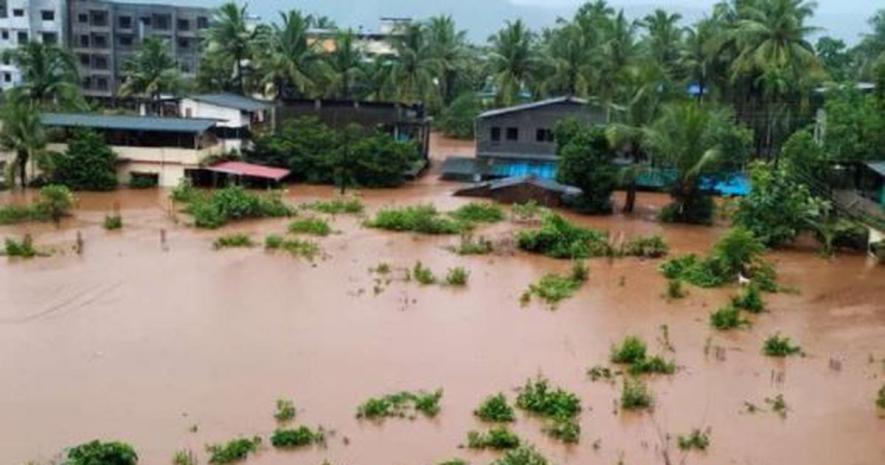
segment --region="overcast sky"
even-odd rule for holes
[[[307,12],[330,16],[341,26],[376,30],[379,16],[401,16],[422,18],[438,14],[452,14],[460,27],[468,30],[471,41],[484,42],[489,35],[500,28],[505,20],[522,18],[535,29],[552,24],[558,16],[570,16],[583,1],[579,0],[250,0],[250,10],[267,20],[276,20],[278,11],[282,9],[299,8]],[[876,8],[885,8],[885,0],[818,0],[818,8],[812,25],[823,28],[822,33],[843,39],[850,44],[857,43],[861,34],[868,31],[867,20],[874,15]],[[658,7],[681,13],[686,22],[692,22],[709,13],[714,2],[710,0],[609,0],[609,4],[623,9],[630,17],[641,17]],[[152,3],[178,3],[202,5],[219,5],[223,0],[153,0]]]

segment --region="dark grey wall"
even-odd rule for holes
[[[556,142],[537,142],[536,137],[537,129],[546,129],[553,130],[558,122],[567,118],[575,118],[593,124],[603,124],[605,120],[605,113],[601,108],[591,105],[585,105],[575,102],[563,102],[526,110],[513,112],[477,120],[477,156],[501,156],[510,155],[535,156],[540,159],[555,157],[556,147]],[[507,128],[516,127],[519,132],[517,141],[507,140]],[[491,133],[494,126],[501,129],[501,142],[492,142]]]

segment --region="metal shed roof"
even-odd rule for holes
[[[227,161],[206,168],[207,170],[220,173],[279,181],[286,177],[290,174],[290,170],[236,161]]]
[[[183,133],[201,133],[216,125],[217,121],[209,119],[183,118],[171,118],[132,116],[108,115],[81,113],[45,113],[41,115],[41,120],[44,125],[52,127],[74,127],[98,129],[145,131]]]
[[[221,107],[237,109],[243,111],[253,112],[267,109],[273,107],[270,103],[239,95],[230,93],[216,93],[214,94],[204,94],[187,97],[193,100]]]
[[[881,176],[885,177],[885,160],[881,161],[877,161],[871,162],[866,163],[867,167]]]
[[[482,119],[511,113],[534,109],[555,104],[568,103],[574,103],[582,105],[586,105],[589,103],[587,100],[569,96],[559,97],[503,108],[487,111],[479,115],[478,118]]]

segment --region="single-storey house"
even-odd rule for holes
[[[568,197],[576,197],[581,194],[581,190],[575,187],[564,185],[550,179],[546,179],[531,175],[512,177],[479,183],[456,191],[455,196],[463,196],[489,198],[502,203],[523,203],[534,201],[546,207],[560,207]]]
[[[274,104],[241,95],[229,93],[217,93],[196,95],[183,98],[179,103],[179,115],[185,118],[213,119],[218,121],[213,131],[220,141],[225,152],[239,152],[249,147],[253,133],[266,129],[272,129]]]
[[[212,119],[184,118],[170,118],[72,113],[45,113],[41,115],[42,124],[51,131],[49,150],[61,152],[66,150],[65,142],[76,129],[89,129],[103,136],[119,158],[117,173],[119,182],[128,183],[135,177],[146,177],[155,180],[157,185],[164,187],[175,187],[191,170],[199,170],[208,157],[224,154],[224,148],[213,131],[219,121]]]

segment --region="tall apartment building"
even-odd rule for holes
[[[166,40],[174,57],[178,60],[185,76],[194,76],[199,62],[200,38],[202,30],[208,28],[212,15],[212,10],[207,8],[152,4],[121,3],[104,0],[68,0],[68,27],[67,43],[78,61],[83,93],[86,97],[101,98],[112,98],[116,96],[124,78],[123,65],[135,52],[146,37],[158,36]]]
[[[30,41],[39,41],[47,43],[61,43],[65,36],[66,12],[64,0],[0,0],[0,51],[16,47],[20,44]],[[5,91],[21,82],[21,73],[11,62],[0,62],[0,88]]]

